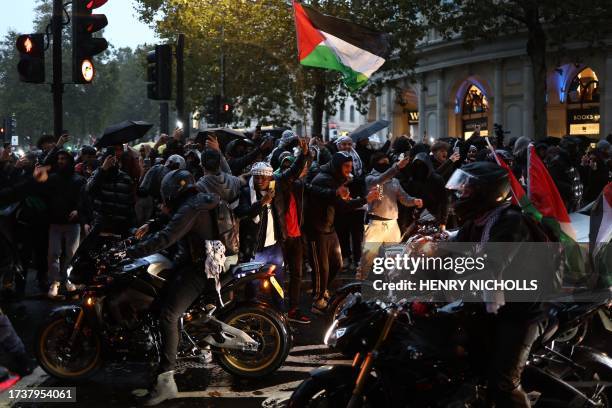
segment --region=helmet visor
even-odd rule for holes
[[[477,183],[477,178],[474,176],[460,169],[456,169],[451,176],[446,185],[446,189],[459,191],[463,191],[468,186]]]

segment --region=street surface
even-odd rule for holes
[[[325,318],[315,318],[310,325],[293,324],[293,346],[285,363],[276,373],[256,381],[237,380],[213,363],[204,367],[196,361],[187,362],[176,376],[176,380],[180,394],[180,399],[165,402],[159,407],[235,407],[239,403],[241,408],[262,407],[272,408],[284,406],[292,391],[308,374],[313,369],[326,364],[350,364],[350,360],[338,354],[332,353],[321,343],[328,324]],[[24,379],[13,388],[36,387],[77,387],[77,404],[81,407],[138,407],[138,396],[147,387],[150,374],[147,366],[134,364],[128,367],[122,365],[106,366],[88,381],[80,384],[72,384],[52,378],[39,367],[32,374]],[[2,305],[28,349],[32,350],[38,328],[50,311],[65,302],[51,301],[41,294],[29,293],[23,301]],[[0,394],[0,407],[40,407],[49,405],[41,403],[9,403],[8,394]],[[75,407],[75,403],[53,403],[54,407]],[[208,371],[210,384],[206,387]],[[28,282],[30,288],[35,286],[33,282]],[[308,305],[304,302],[304,311]]]

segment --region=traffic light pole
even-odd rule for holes
[[[63,6],[63,0],[54,0],[53,3],[52,29],[53,45],[53,81],[52,86],[54,117],[54,135],[58,140],[61,135],[63,130],[63,101],[62,56],[62,40]]]
[[[160,133],[163,134],[169,134],[169,106],[168,102],[161,102],[159,106],[160,106]]]
[[[185,111],[184,82],[184,50],[185,34],[179,34],[176,52],[177,64],[177,86],[176,103],[177,115],[183,124],[184,136],[185,140],[190,137],[190,128],[191,126],[188,115]]]

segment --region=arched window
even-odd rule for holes
[[[343,103],[340,107],[339,112],[340,110],[339,120],[343,122],[344,120],[345,122],[345,107]]]
[[[488,101],[486,97],[480,89],[476,85],[471,85],[468,89],[464,98],[463,103],[463,114],[484,113],[488,111]]]
[[[488,117],[489,105],[487,97],[481,89],[471,81],[469,81],[463,86],[467,86],[461,105],[462,125],[462,133],[464,138],[469,138],[475,131],[479,132],[480,136],[488,136]],[[457,98],[457,102],[461,101],[461,99]]]
[[[355,108],[352,104],[350,107],[349,119],[351,123],[354,123],[355,121]]]
[[[598,79],[597,76],[593,70],[589,68],[585,68],[575,76],[570,85],[568,91],[568,103],[573,104],[578,103],[582,104],[587,103],[598,103],[600,99]]]
[[[588,135],[594,137],[598,137],[600,133],[600,108],[599,104],[600,100],[599,84],[597,75],[591,68],[587,67],[579,72],[572,80],[567,90],[567,135]]]

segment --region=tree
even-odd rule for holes
[[[458,0],[451,1],[439,0],[428,0],[419,2],[421,13],[429,25],[448,38],[459,33],[467,46],[471,48],[476,40],[495,40],[507,34],[526,35],[526,52],[530,59],[532,68],[534,112],[533,113],[535,138],[543,138],[547,136],[546,101],[546,86],[547,60],[552,52],[558,58],[564,53],[564,45],[572,41],[588,42],[591,47],[602,46],[602,39],[611,32],[612,7],[609,0]]]
[[[141,18],[148,23],[156,22],[156,29],[160,37],[168,41],[174,41],[177,33],[185,33],[187,40],[186,79],[187,85],[187,103],[194,110],[204,106],[207,97],[221,93],[233,100],[241,113],[240,120],[246,123],[249,119],[285,123],[296,117],[302,118],[311,112],[314,134],[321,134],[324,112],[334,115],[336,106],[350,94],[341,83],[341,77],[338,73],[299,66],[291,2],[277,0],[251,1],[229,0],[204,0],[196,2],[187,2],[179,0],[138,0]],[[304,1],[325,13],[365,24],[373,29],[388,30],[404,29],[393,39],[397,55],[385,68],[389,73],[412,67],[414,63],[411,53],[418,37],[422,35],[411,31],[412,27],[421,27],[416,24],[417,8],[409,1],[392,2],[381,0],[352,1],[348,0]],[[389,80],[389,75],[381,75],[368,87],[354,96],[363,96],[376,91]],[[221,62],[223,57],[225,69],[222,82]]]
[[[89,85],[65,85],[64,102],[64,127],[73,135],[73,139],[86,143],[90,142],[89,136],[100,135],[107,125],[127,119],[138,119],[154,121],[156,117],[156,105],[145,98],[146,86],[144,79],[144,52],[141,48],[134,52],[128,48],[116,50],[111,46],[105,53],[96,58],[97,73],[93,83]],[[52,133],[53,125],[52,97],[48,85],[34,85],[20,82],[17,71],[18,55],[15,44],[18,33],[9,32],[0,43],[0,118],[16,114],[18,135],[35,142],[41,134]],[[40,1],[35,13],[34,31],[45,32],[51,17],[51,6],[49,2]],[[70,29],[63,29],[63,46],[64,76],[65,82],[70,82],[69,65],[71,60],[70,37]],[[51,81],[52,75],[51,52],[49,48],[46,57],[47,82]]]

